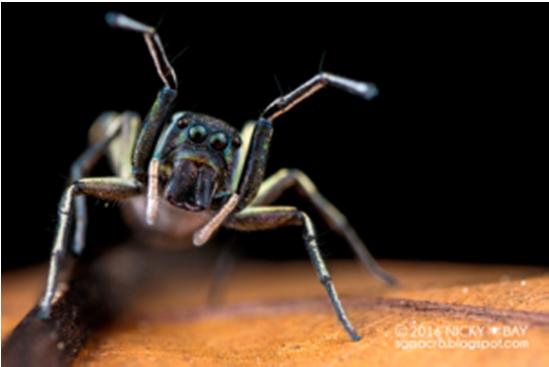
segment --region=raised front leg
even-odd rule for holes
[[[139,194],[141,191],[141,185],[135,180],[122,179],[117,177],[108,177],[104,178],[85,178],[71,184],[65,191],[60,201],[58,209],[58,223],[50,260],[50,265],[46,288],[40,304],[40,317],[45,318],[49,317],[52,305],[58,286],[58,280],[60,269],[60,264],[67,254],[67,238],[69,234],[70,224],[75,198],[81,195],[93,196],[105,200],[123,200]]]
[[[332,281],[330,274],[319,250],[314,226],[307,214],[293,207],[278,207],[250,207],[241,212],[236,214],[225,223],[227,227],[243,231],[252,231],[273,229],[285,226],[302,226],[304,230],[303,235],[305,245],[320,282],[324,287],[340,322],[343,327],[353,341],[358,341],[360,338],[348,318],[342,305]]]
[[[374,98],[377,94],[377,87],[371,83],[357,81],[328,73],[319,73],[312,78],[284,96],[278,98],[268,105],[255,125],[249,144],[249,149],[243,149],[244,166],[237,169],[238,192],[241,198],[237,209],[243,209],[252,201],[257,193],[265,175],[265,169],[273,131],[272,121],[302,101],[326,86],[332,86],[361,97],[367,100]],[[249,130],[247,125],[244,131]],[[243,147],[247,144],[245,140]]]
[[[319,192],[312,180],[302,172],[298,170],[282,169],[270,177],[262,184],[258,194],[250,205],[255,206],[261,206],[270,204],[277,200],[283,192],[291,188],[296,188],[298,192],[310,201],[326,222],[333,230],[346,239],[357,256],[368,271],[373,275],[384,282],[388,285],[393,286],[397,284],[397,280],[392,276],[380,267],[354,229],[343,214]]]
[[[357,81],[329,73],[323,72],[316,75],[289,93],[274,100],[264,111],[261,116],[271,121],[293,108],[296,105],[325,87],[330,86],[340,89],[368,100],[374,98],[378,93],[377,87],[372,83]]]
[[[147,178],[147,168],[153,152],[155,145],[163,126],[169,115],[173,107],[177,94],[178,83],[176,74],[165,53],[164,48],[155,28],[132,19],[122,14],[116,13],[109,13],[106,17],[107,23],[113,27],[136,32],[141,33],[145,40],[147,46],[152,57],[159,76],[164,83],[165,87],[160,90],[153,105],[146,116],[137,142],[134,151],[132,162],[135,177],[143,184]]]
[[[249,145],[246,156],[241,159],[245,159],[237,192],[240,198],[237,208],[242,209],[246,207],[255,197],[259,189],[264,178],[270,144],[273,132],[273,127],[271,122],[265,119],[261,119],[256,122],[248,142],[244,141],[243,147]]]

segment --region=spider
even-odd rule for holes
[[[241,231],[269,230],[287,226],[302,226],[305,245],[320,282],[325,288],[339,321],[352,340],[356,341],[360,338],[346,315],[318,246],[313,223],[307,214],[293,206],[270,206],[286,189],[295,188],[308,199],[332,229],[345,238],[366,268],[375,276],[389,285],[395,284],[395,279],[378,265],[344,215],[321,195],[311,180],[303,172],[293,169],[283,169],[264,180],[266,163],[273,131],[273,121],[313,94],[329,85],[368,100],[376,96],[377,90],[374,84],[356,81],[325,72],[319,73],[293,91],[274,100],[255,121],[247,122],[240,133],[222,120],[203,114],[191,112],[171,113],[177,94],[178,85],[176,73],[167,58],[160,37],[154,28],[118,13],[108,13],[105,19],[111,27],[142,33],[163,85],[143,122],[137,114],[130,112],[101,114],[90,129],[90,146],[71,166],[71,183],[65,190],[59,203],[57,228],[52,250],[46,287],[39,304],[39,316],[48,319],[58,294],[61,263],[71,255],[78,257],[84,249],[87,222],[86,195],[108,201],[125,201],[124,209],[131,213],[147,231],[169,234],[182,239],[191,237],[195,246],[202,246],[222,226]],[[103,155],[107,156],[115,177],[87,177],[97,160]],[[68,243],[73,216],[75,220],[71,247]]]

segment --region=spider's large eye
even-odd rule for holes
[[[207,136],[207,131],[205,127],[201,125],[195,125],[191,127],[190,128],[188,134],[189,138],[193,141],[197,143],[199,143],[205,140]]]
[[[223,150],[227,145],[228,141],[227,137],[224,133],[220,132],[213,135],[210,140],[210,143],[213,148],[217,150]]]

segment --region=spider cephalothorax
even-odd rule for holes
[[[159,190],[167,201],[173,205],[191,211],[202,211],[208,209],[215,209],[221,201],[230,193],[232,176],[241,143],[241,139],[238,131],[223,121],[203,114],[188,112],[180,112],[173,115],[171,122],[162,133],[159,139],[151,163],[151,180],[158,176]],[[159,172],[155,172],[157,164]]]
[[[357,256],[372,274],[389,284],[394,284],[394,279],[379,266],[357,234],[340,211],[322,196],[312,181],[302,171],[283,169],[265,179],[266,164],[273,132],[273,121],[302,101],[328,85],[369,100],[377,96],[377,89],[372,83],[360,82],[328,73],[319,73],[293,91],[274,100],[257,119],[247,123],[241,133],[221,120],[202,114],[181,111],[169,117],[177,96],[177,76],[166,56],[160,39],[154,28],[120,14],[109,14],[106,19],[111,26],[141,33],[144,37],[160,77],[164,84],[143,123],[137,114],[129,112],[103,114],[92,126],[95,138],[87,151],[74,162],[71,172],[72,182],[63,194],[59,206],[58,230],[54,241],[46,290],[40,304],[40,316],[45,318],[49,317],[58,287],[58,277],[61,261],[68,252],[67,244],[72,216],[76,219],[73,241],[70,248],[73,254],[79,255],[84,248],[87,217],[85,196],[92,196],[105,200],[135,200],[132,210],[149,228],[183,237],[197,246],[204,245],[221,226],[243,231],[252,231],[273,229],[285,226],[299,226],[303,228],[303,239],[320,281],[325,288],[339,320],[353,341],[360,339],[346,315],[318,246],[313,222],[305,212],[295,207],[271,205],[285,190],[297,187],[332,229],[346,239]],[[87,177],[92,166],[104,152],[108,154],[115,177]]]

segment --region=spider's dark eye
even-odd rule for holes
[[[232,142],[233,147],[235,148],[239,148],[241,146],[242,142],[240,137],[238,136],[234,136]]]
[[[227,145],[227,137],[224,133],[220,132],[213,135],[210,140],[210,143],[213,148],[217,150],[223,150]]]
[[[207,131],[205,127],[201,125],[195,125],[190,128],[188,134],[191,140],[197,143],[199,143],[205,140],[207,135]]]
[[[188,126],[190,122],[190,120],[186,118],[182,118],[176,122],[179,128],[184,128]]]

